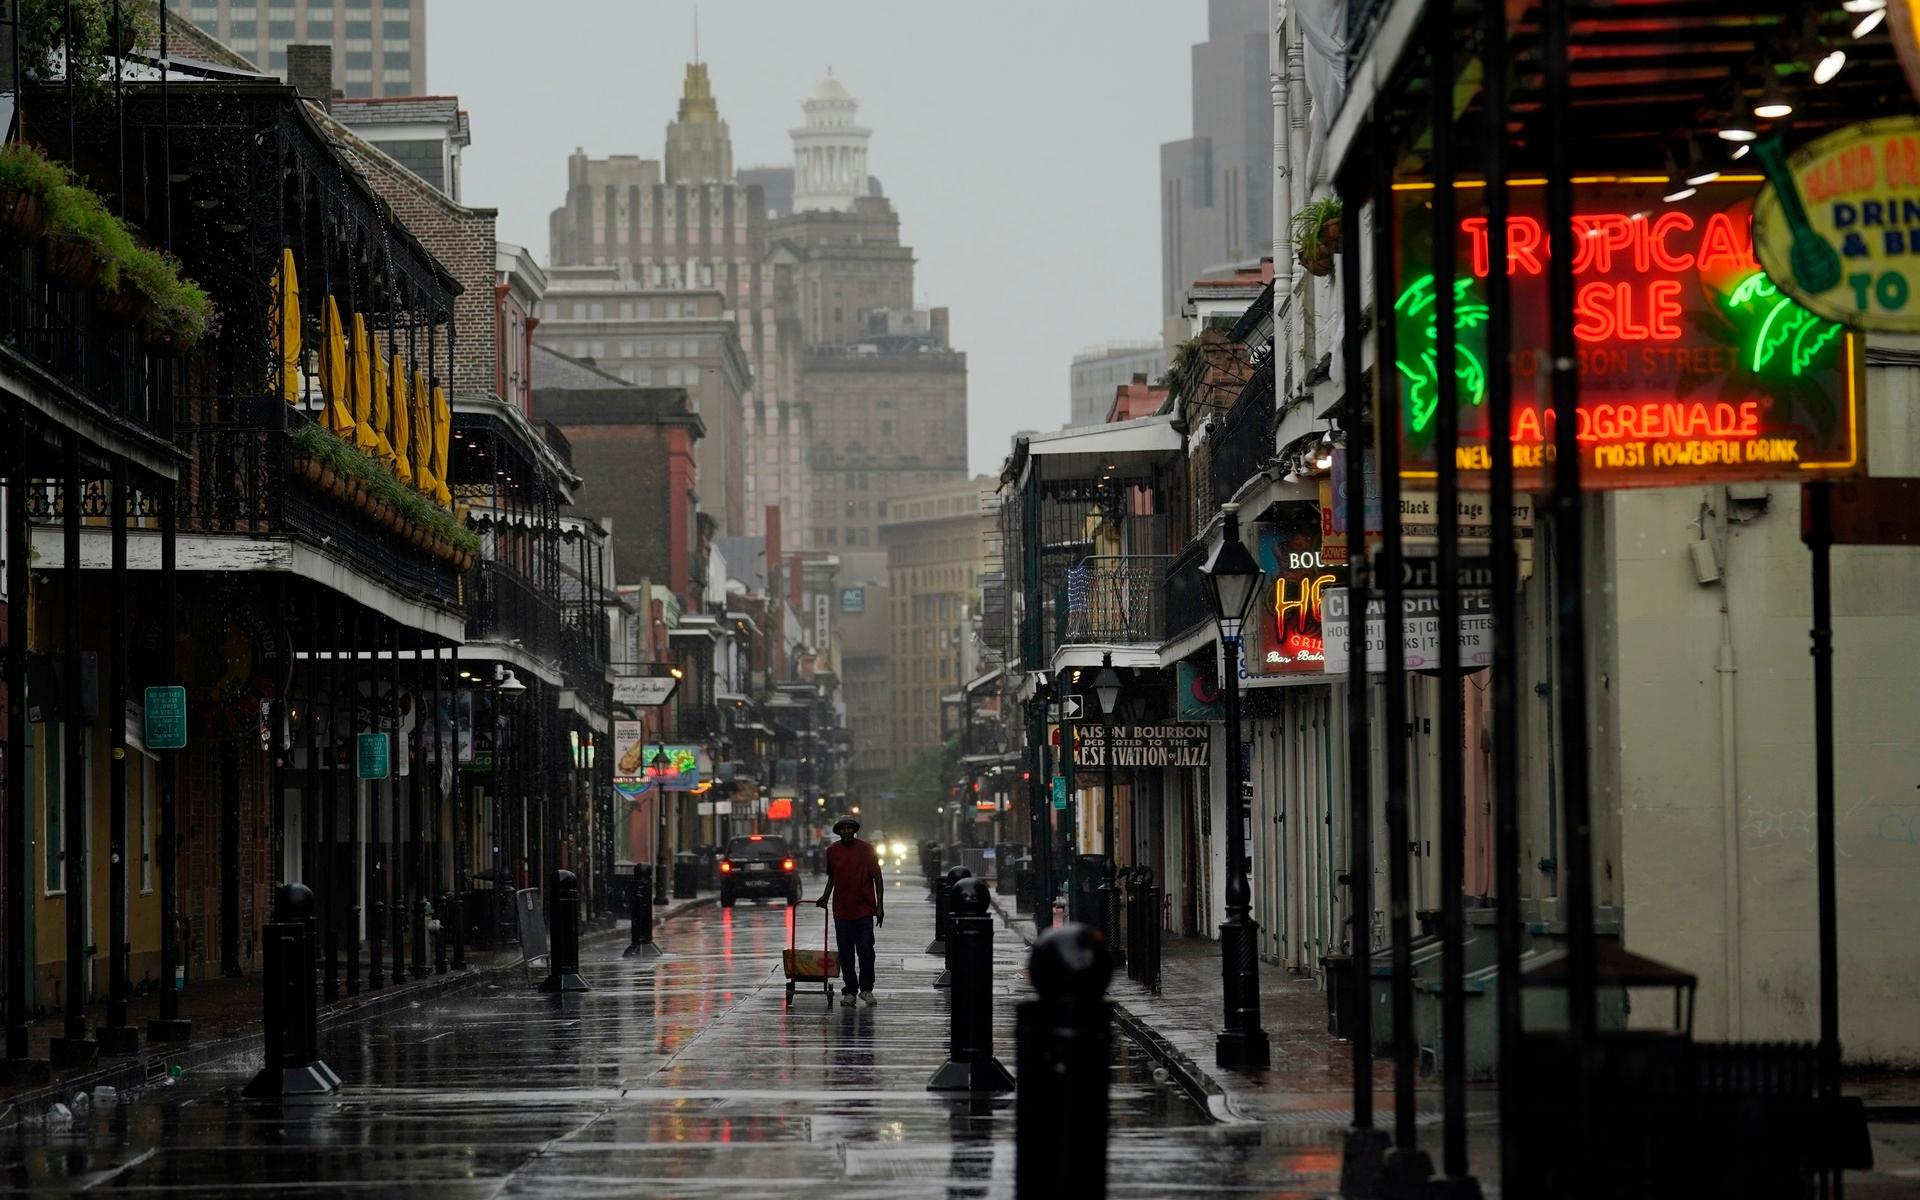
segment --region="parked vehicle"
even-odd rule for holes
[[[755,834],[732,838],[718,864],[720,900],[722,908],[731,908],[741,896],[763,899],[783,896],[789,905],[797,905],[801,898],[801,886],[795,859],[784,838],[773,835]]]

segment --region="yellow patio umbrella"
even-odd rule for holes
[[[410,414],[416,435],[414,451],[415,488],[429,497],[437,493],[437,478],[434,472],[433,456],[435,437],[431,409],[424,372],[416,369],[413,376],[413,387]]]
[[[355,446],[382,459],[390,455],[390,450],[382,451],[384,437],[373,421],[373,353],[363,314],[354,313],[352,334],[352,387]]]
[[[301,399],[301,338],[298,281],[293,251],[283,247],[280,264],[272,281],[274,300],[274,336],[279,354],[280,392],[288,404],[299,404]]]
[[[352,381],[348,371],[348,354],[340,315],[335,299],[328,296],[323,311],[323,335],[324,345],[320,363],[322,389],[326,399],[327,426],[337,437],[348,438],[355,433],[355,422],[351,410]]]
[[[411,423],[409,419],[408,377],[403,356],[395,353],[390,368],[392,391],[390,402],[390,439],[394,454],[394,474],[404,484],[412,484],[414,475],[409,456],[411,444]]]
[[[435,497],[443,507],[451,508],[451,496],[448,484],[451,412],[444,387],[435,386],[432,393],[433,409],[433,428]]]
[[[377,439],[376,455],[381,462],[391,464],[395,455],[389,436],[391,422],[389,410],[390,402],[387,361],[376,344],[372,348],[372,370],[370,383],[372,427]]]

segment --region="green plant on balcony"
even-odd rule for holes
[[[79,290],[100,282],[110,293],[119,291],[121,272],[136,245],[125,225],[109,211],[100,197],[84,186],[69,184],[51,192],[47,215],[47,234],[42,246],[46,272],[56,281]]]
[[[314,424],[303,424],[293,436],[295,471],[311,483],[359,509],[374,523],[383,526],[404,542],[429,551],[462,572],[473,564],[481,544],[477,536],[453,515],[398,480],[391,471],[337,436]]]
[[[1290,223],[1290,234],[1297,258],[1303,268],[1316,277],[1326,277],[1332,274],[1334,256],[1339,247],[1342,231],[1343,207],[1338,197],[1328,196],[1312,202],[1295,214]]]
[[[204,289],[183,275],[178,260],[162,251],[136,245],[122,272],[123,290],[143,298],[146,310],[142,315],[145,342],[151,352],[165,354],[189,351],[211,331],[214,323],[214,308]]]
[[[0,225],[12,238],[25,243],[37,242],[45,232],[48,210],[55,192],[72,184],[71,176],[65,167],[48,159],[34,147],[20,141],[0,147]]]
[[[84,97],[97,93],[100,85],[112,77],[114,60],[140,45],[153,43],[157,37],[157,19],[154,9],[136,0],[120,0],[119,29],[115,30],[114,0],[21,0],[18,7],[20,60],[24,71],[32,78],[47,80],[59,77],[63,59],[71,59],[76,88]],[[69,6],[71,13],[71,45],[68,40]]]

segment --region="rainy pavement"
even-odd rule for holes
[[[49,1194],[102,1188],[118,1195],[308,1195],[709,1197],[766,1194],[856,1197],[1011,1196],[1014,1151],[1012,1097],[953,1099],[924,1090],[945,1055],[947,993],[931,986],[940,964],[924,953],[933,919],[923,886],[902,880],[889,887],[889,922],[879,934],[877,1005],[828,1005],[815,984],[788,1008],[779,958],[790,928],[786,906],[700,907],[660,929],[665,958],[645,966],[618,957],[625,940],[591,942],[581,957],[592,992],[557,999],[512,976],[375,1019],[325,1031],[321,1053],[344,1081],[339,1095],[288,1105],[239,1098],[259,1058],[195,1068],[170,1086],[153,1086],[83,1108],[70,1123],[15,1122],[0,1133],[0,1189]],[[1108,1191],[1116,1195],[1326,1195],[1337,1185],[1338,1149],[1324,1144],[1290,1145],[1283,1128],[1214,1125],[1116,1030]],[[1013,1069],[1011,1028],[1024,947],[1004,927],[996,930],[996,1052]],[[795,910],[802,945],[820,944],[824,914],[809,904]]]

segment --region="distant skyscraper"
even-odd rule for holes
[[[1269,55],[1268,0],[1208,0],[1208,39],[1192,48],[1193,137],[1161,146],[1162,317],[1169,345],[1186,336],[1180,310],[1188,284],[1217,267],[1256,260],[1272,251],[1273,136]]]
[[[328,44],[334,49],[333,85],[350,97],[418,96],[426,93],[425,0],[235,0],[172,0],[171,7],[263,70],[285,74],[287,44]]]
[[[795,156],[794,213],[819,210],[850,211],[858,199],[868,194],[867,147],[871,132],[857,124],[858,103],[829,72],[803,103],[804,125],[790,132]]]

